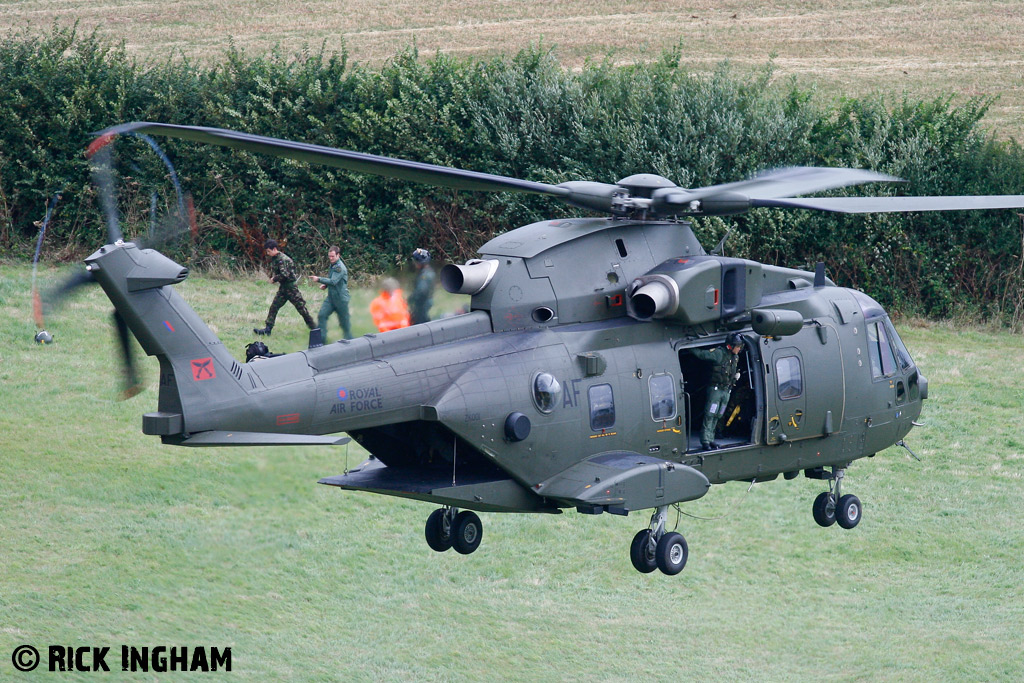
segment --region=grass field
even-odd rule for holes
[[[1024,679],[1024,518],[1018,513],[1024,484],[1024,443],[1021,338],[1007,333],[903,323],[900,331],[930,383],[931,398],[909,442],[923,462],[895,448],[852,465],[844,487],[864,501],[865,519],[855,530],[821,529],[811,519],[810,506],[822,483],[809,480],[719,486],[684,510],[712,520],[682,519],[692,555],[679,577],[635,573],[628,559],[628,543],[647,517],[484,515],[485,542],[474,556],[432,553],[421,536],[429,504],[343,492],[314,483],[362,460],[357,448],[188,449],[167,447],[141,434],[141,414],[156,407],[155,362],[143,360],[149,391],[118,403],[108,302],[95,287],[48,320],[57,342],[45,348],[32,344],[28,267],[8,264],[0,268],[0,678],[16,680],[9,655],[18,644],[231,646],[237,680],[596,681],[657,680],[1007,681]],[[178,288],[239,358],[272,295],[270,284],[193,276]],[[304,344],[302,325],[286,308],[271,340],[272,351],[296,350]],[[355,303],[357,332],[369,331],[363,290]],[[93,680],[77,673],[61,680]]]
[[[999,97],[985,123],[1002,137],[1024,137],[1024,16],[1018,0],[905,0],[901,2],[874,0],[803,2],[796,0],[758,2],[750,0],[696,1],[523,0],[499,2],[480,0],[408,0],[386,3],[328,0],[271,3],[240,0],[187,1],[171,4],[157,0],[114,0],[97,4],[66,0],[22,0],[0,4],[0,29],[28,26],[43,32],[55,21],[67,26],[78,20],[81,27],[125,42],[131,54],[159,60],[178,53],[203,61],[217,61],[230,43],[257,54],[280,44],[286,53],[298,52],[304,44],[339,51],[344,46],[358,63],[378,64],[414,42],[425,56],[441,51],[457,55],[484,56],[509,53],[538,42],[555,47],[564,64],[572,66],[608,56],[618,62],[655,59],[666,49],[681,43],[684,63],[699,71],[709,71],[726,59],[741,69],[762,67],[773,56],[777,77],[795,76],[829,96],[875,92],[929,98],[941,94]]]

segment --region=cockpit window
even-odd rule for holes
[[[872,298],[862,292],[855,290],[850,291],[860,306],[864,315],[865,319],[877,316],[884,315],[884,310],[880,304]]]
[[[675,384],[670,374],[651,375],[649,382],[652,416],[655,421],[672,420],[676,414],[676,400],[674,386]]]
[[[877,320],[867,323],[868,354],[870,359],[873,378],[888,377],[896,372],[896,362],[888,340],[885,327],[881,321]]]
[[[890,339],[895,347],[897,360],[902,370],[908,369],[913,363],[912,359],[906,347],[899,336],[890,320],[887,317],[884,322]]]

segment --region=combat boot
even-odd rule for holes
[[[268,326],[263,328],[253,328],[253,332],[257,335],[262,336],[271,336],[272,327]]]

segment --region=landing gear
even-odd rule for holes
[[[478,515],[470,511],[462,511],[456,516],[452,534],[452,545],[457,552],[464,555],[473,553],[479,546],[482,540],[482,523]]]
[[[655,552],[656,548],[656,543],[651,541],[652,531],[649,529],[643,529],[634,536],[630,549],[630,558],[633,565],[636,570],[642,573],[650,573],[657,569],[657,564]]]
[[[862,515],[862,510],[860,502],[856,496],[847,494],[841,497],[836,510],[836,519],[840,526],[845,529],[851,529],[859,523]]]
[[[833,496],[831,492],[822,492],[816,498],[813,504],[812,509],[813,517],[816,523],[823,527],[828,527],[832,525],[836,522],[836,504]]]
[[[683,536],[676,532],[670,532],[663,535],[656,546],[656,560],[659,569],[666,575],[676,575],[684,568],[688,558],[688,546]]]
[[[427,518],[425,528],[425,537],[428,545],[433,551],[443,552],[452,547],[452,537],[451,528],[455,510],[446,507],[434,510]]]
[[[828,527],[837,522],[843,529],[852,529],[858,524],[862,516],[862,507],[858,498],[852,494],[841,495],[841,483],[845,473],[845,468],[834,468],[831,477],[822,471],[820,478],[829,480],[830,490],[822,493],[817,496],[813,504],[812,509],[814,519],[821,527]]]
[[[683,536],[676,532],[665,532],[668,506],[661,506],[653,513],[649,528],[641,530],[634,536],[630,549],[630,559],[635,569],[642,573],[651,573],[657,568],[667,575],[677,575],[684,567],[688,558],[688,546]]]
[[[478,515],[470,511],[460,511],[456,508],[450,507],[443,507],[433,511],[428,517],[425,526],[425,538],[429,547],[438,552],[443,552],[453,547],[458,553],[466,555],[475,551],[480,545],[482,538],[482,523]]]

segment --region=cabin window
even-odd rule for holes
[[[802,377],[800,361],[798,357],[794,356],[785,356],[777,360],[775,364],[779,398],[784,400],[796,398],[802,395]]]
[[[672,420],[676,414],[676,407],[675,384],[672,376],[668,374],[660,374],[650,376],[649,383],[652,417],[656,421]]]
[[[610,428],[615,424],[615,411],[612,387],[608,384],[601,384],[589,387],[588,394],[590,409],[590,423],[593,430],[598,431]]]
[[[554,409],[561,394],[562,388],[556,378],[550,374],[545,372],[535,374],[533,382],[533,398],[536,406],[539,411],[546,414],[551,413]]]
[[[878,321],[867,323],[868,354],[871,364],[872,374],[875,378],[891,376],[896,371],[896,362],[884,326]]]

